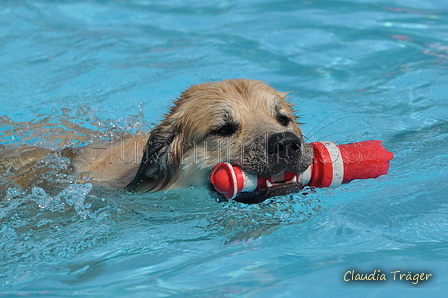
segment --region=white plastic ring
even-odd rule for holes
[[[333,175],[332,182],[330,186],[328,187],[334,188],[340,186],[342,183],[344,175],[344,166],[341,154],[339,149],[335,143],[330,141],[322,141],[324,142],[320,142],[325,146],[328,151],[330,155],[332,165]]]

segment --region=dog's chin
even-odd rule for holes
[[[235,201],[248,204],[255,204],[260,203],[272,197],[285,195],[299,191],[305,186],[300,183],[296,182],[289,182],[287,183],[281,183],[273,184],[272,186],[268,187],[259,188],[254,191],[250,192],[242,192],[237,195],[234,199]]]
[[[308,168],[311,163],[311,158],[306,159],[302,157],[302,160],[292,163],[284,159],[277,160],[273,162],[265,164],[241,164],[235,161],[232,164],[239,167],[244,171],[259,177],[268,178],[280,175],[286,172],[303,173]],[[238,202],[249,204],[256,204],[264,201],[272,197],[285,195],[300,191],[305,186],[296,180],[285,181],[269,184],[271,185],[261,188],[259,188],[251,192],[242,192],[237,195],[234,200]]]
[[[237,195],[234,200],[240,202],[250,204],[254,204],[262,202],[272,197],[284,195],[300,191],[304,186],[296,180],[272,183],[268,186],[262,188],[258,188],[251,192],[242,192]],[[282,174],[286,172],[302,173],[307,169],[310,163],[297,163],[293,164],[285,162],[283,163],[272,163],[266,168],[258,166],[252,167],[246,165],[244,166],[236,163],[231,163],[235,166],[239,166],[242,170],[257,176],[258,177],[268,178]]]

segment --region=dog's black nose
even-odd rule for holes
[[[276,133],[269,136],[267,140],[267,145],[268,153],[272,155],[273,154],[278,154],[278,156],[282,158],[289,159],[297,158],[301,151],[301,139],[295,134],[291,132],[284,132],[282,133]]]

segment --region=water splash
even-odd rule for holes
[[[153,125],[144,120],[144,114],[142,108],[142,104],[138,105],[139,110],[137,115],[130,115],[117,119],[107,119],[103,120],[96,116],[99,110],[92,107],[87,104],[83,103],[75,110],[64,108],[57,110],[53,110],[51,114],[38,114],[30,122],[16,122],[7,116],[0,116],[0,143],[6,145],[14,144],[16,146],[35,146],[52,150],[59,150],[67,147],[84,145],[95,141],[104,140],[109,140],[127,134],[131,134],[140,131],[149,131]]]
[[[0,284],[7,286],[30,281],[46,274],[52,267],[79,252],[92,247],[109,239],[115,235],[117,228],[117,218],[122,212],[119,207],[103,199],[91,194],[92,184],[71,184],[53,197],[45,189],[38,187],[34,187],[28,192],[15,188],[9,188],[6,192],[6,197],[1,201],[0,216],[0,256]]]
[[[75,184],[69,186],[54,197],[49,196],[45,191],[45,190],[39,187],[33,187],[31,192],[32,192],[29,196],[31,200],[35,201],[38,205],[41,211],[60,212],[64,212],[69,207],[73,207],[76,213],[81,217],[86,218],[89,213],[88,208],[92,205],[88,204],[84,204],[87,195],[92,189],[92,184],[87,183],[85,184]]]

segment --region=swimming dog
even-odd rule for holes
[[[159,124],[149,133],[149,137],[141,134],[115,142],[116,145],[103,147],[93,144],[80,148],[65,148],[61,155],[70,158],[72,171],[84,177],[87,172],[90,181],[106,181],[110,185],[134,192],[151,192],[184,188],[196,185],[210,185],[209,177],[214,167],[221,162],[228,162],[239,167],[246,172],[263,177],[271,177],[287,171],[301,173],[311,164],[313,156],[313,148],[305,143],[298,120],[287,98],[287,93],[279,92],[263,82],[245,79],[233,79],[222,81],[194,85],[182,93]],[[293,181],[289,183],[282,183],[250,193],[240,193],[236,199],[245,202],[259,202],[269,197],[292,192],[303,186]],[[124,157],[134,151],[134,161]],[[40,155],[49,153],[45,151]]]

